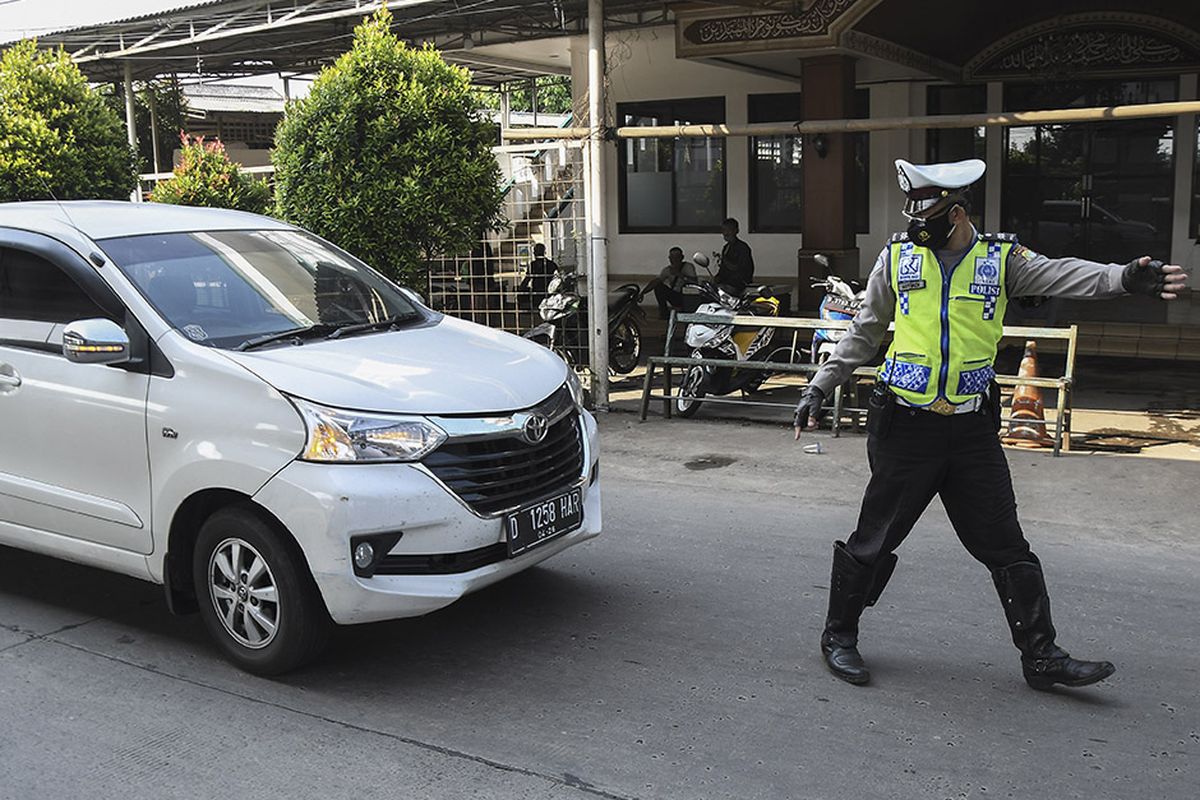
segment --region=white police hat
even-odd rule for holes
[[[895,162],[900,189],[907,195],[904,212],[908,216],[923,214],[949,198],[963,199],[968,187],[981,178],[986,169],[986,163],[978,158],[949,163],[918,165],[898,158]]]

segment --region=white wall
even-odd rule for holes
[[[894,161],[901,158],[919,163],[924,160],[925,146],[925,130],[890,130],[871,132],[870,137],[870,232],[857,237],[860,254],[860,276],[867,275],[891,233],[906,230],[907,222],[902,213],[904,197],[897,182]],[[870,112],[872,117],[899,117],[924,114],[926,109],[926,82],[891,81],[870,86]]]

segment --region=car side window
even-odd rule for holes
[[[73,279],[56,264],[35,254],[11,248],[0,248],[0,318],[55,323],[65,323],[83,319],[110,317]]]

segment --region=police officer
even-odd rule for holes
[[[877,601],[897,562],[894,553],[935,495],[939,495],[955,531],[968,552],[990,570],[1020,656],[1025,681],[1034,689],[1092,684],[1114,673],[1111,662],[1077,660],[1057,646],[1042,569],[1020,526],[1007,462],[998,439],[999,397],[992,368],[1009,297],[1044,296],[1099,298],[1136,294],[1171,300],[1187,285],[1183,269],[1143,257],[1125,265],[1095,263],[1073,258],[1048,259],[1019,244],[1011,234],[979,234],[969,220],[969,188],[986,170],[981,160],[919,166],[897,159],[898,181],[907,198],[903,213],[910,221],[907,232],[894,235],[871,271],[863,307],[826,365],[813,378],[795,410],[795,433],[816,427],[825,397],[876,352],[889,323],[895,321],[895,333],[869,404],[867,448],[871,474],[856,528],[845,542],[834,542],[828,615],[820,643],[825,663],[836,676],[853,684],[866,684],[871,677],[856,646],[861,612]]]

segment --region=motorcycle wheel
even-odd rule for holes
[[[679,396],[675,400],[675,412],[682,418],[689,418],[695,415],[701,405],[701,400],[704,396],[703,382],[706,373],[703,366],[696,365],[691,367],[685,372],[679,388]]]
[[[641,334],[639,324],[633,318],[626,318],[617,325],[610,336],[610,367],[614,373],[625,375],[630,373],[637,367],[640,357]]]

